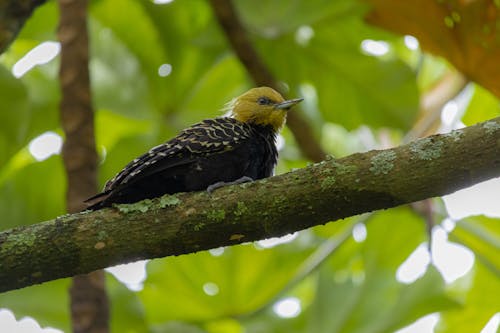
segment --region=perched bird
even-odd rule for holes
[[[205,190],[211,191],[222,186],[260,179],[271,176],[277,160],[276,136],[284,124],[288,110],[303,99],[286,100],[274,89],[267,87],[260,87],[251,89],[228,104],[229,116],[204,120],[180,132],[176,137],[150,150],[132,161],[112,179],[107,182],[103,192],[86,200],[89,209],[95,210],[117,203],[128,203],[172,193]]]

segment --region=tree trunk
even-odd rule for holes
[[[94,115],[91,103],[90,82],[88,64],[89,59],[87,25],[87,1],[81,0],[59,0],[60,16],[60,22],[58,34],[61,45],[60,81],[62,92],[62,99],[60,107],[61,123],[66,137],[62,151],[62,155],[67,176],[68,185],[66,198],[68,212],[73,213],[80,211],[85,208],[83,200],[97,192],[97,154],[95,149],[94,128]],[[70,289],[71,315],[73,332],[80,333],[104,333],[109,331],[109,304],[105,288],[105,275],[102,270],[74,277]]]

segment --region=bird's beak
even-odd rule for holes
[[[303,98],[298,98],[296,99],[286,100],[286,101],[279,103],[275,104],[274,108],[277,109],[288,109],[300,102],[303,101]]]

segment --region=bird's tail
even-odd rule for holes
[[[87,210],[96,210],[105,207],[109,206],[109,204],[107,200],[111,194],[111,191],[106,191],[100,193],[85,200],[84,203],[88,205]]]

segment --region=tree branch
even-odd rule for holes
[[[379,209],[384,209],[436,196],[441,196],[500,175],[500,117],[492,120],[446,134],[428,137],[396,148],[355,154],[338,160],[330,159],[296,171],[252,183],[222,188],[210,195],[205,192],[183,193],[97,211],[68,215],[35,225],[19,227],[0,233],[0,291],[5,291],[59,278],[71,276],[126,262],[183,254],[282,235],[346,217]]]
[[[244,66],[256,85],[263,86],[270,86],[284,94],[277,83],[277,81],[271,72],[261,59],[250,40],[245,29],[242,24],[231,0],[210,0],[211,5],[215,15],[236,55]],[[312,161],[318,162],[324,159],[326,155],[313,133],[312,129],[306,120],[296,111],[288,114],[288,119],[287,124],[295,138],[303,154]]]

